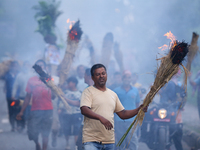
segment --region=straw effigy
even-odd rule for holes
[[[71,108],[67,102],[66,102],[64,94],[61,89],[57,86],[55,84],[53,80],[53,78],[51,78],[51,76],[44,72],[40,66],[36,64],[32,67],[36,70],[35,71],[40,75],[40,80],[48,86],[57,96],[61,99],[63,103],[66,108],[67,111],[70,111]]]
[[[123,55],[120,49],[119,44],[120,43],[115,42],[113,47],[114,51],[114,55],[117,62],[119,66],[120,70],[120,72],[123,72],[124,70],[123,59]]]
[[[76,50],[78,49],[78,45],[81,38],[82,33],[83,33],[80,27],[80,21],[78,20],[72,27],[69,31],[68,33],[67,40],[67,46],[66,50],[65,55],[60,65],[58,70],[59,72],[60,81],[59,81],[60,86],[62,86],[66,80],[67,78],[67,74],[68,76],[69,72],[73,59],[75,55]]]
[[[193,60],[199,49],[199,46],[198,48],[197,43],[199,36],[197,33],[193,32],[193,34],[191,44],[189,48],[189,52],[187,56],[187,63],[186,68],[189,70],[187,71],[191,71],[191,64]]]
[[[114,38],[112,33],[110,32],[106,34],[103,40],[102,48],[101,53],[101,61],[106,67],[107,68],[109,64],[110,60],[113,47],[113,40]]]
[[[161,60],[161,63],[157,71],[156,77],[154,82],[149,92],[146,96],[143,102],[143,106],[139,111],[137,115],[132,123],[126,132],[122,137],[118,143],[117,146],[120,146],[124,140],[131,129],[133,127],[132,131],[132,135],[135,130],[138,124],[141,126],[145,115],[143,108],[147,106],[152,102],[154,97],[159,90],[177,73],[179,69],[179,65],[182,65],[186,74],[187,74],[186,68],[181,64],[181,63],[185,57],[188,52],[188,44],[183,42],[174,41],[167,56],[161,58],[158,60]]]

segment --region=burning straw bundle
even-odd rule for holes
[[[181,63],[188,52],[188,44],[183,42],[174,41],[170,49],[170,51],[168,55],[160,59],[161,61],[160,67],[158,69],[155,80],[153,86],[152,85],[149,93],[148,93],[143,102],[143,108],[147,106],[152,102],[153,98],[160,89],[177,73],[179,69],[179,65],[182,65],[184,69],[185,73],[187,73],[185,68],[184,67]],[[145,115],[144,111],[141,109],[140,109],[137,115],[132,123],[126,132],[122,137],[117,145],[118,146],[120,146],[125,138],[132,127],[133,125],[132,134],[136,128],[138,124],[142,125],[143,119]]]
[[[49,75],[43,71],[41,67],[39,65],[35,64],[33,67],[35,70],[40,76],[41,81],[45,83],[57,96],[61,99],[65,106],[67,111],[69,111],[71,108],[68,103],[67,103],[65,99],[64,94],[60,88],[55,85],[53,80],[50,75]]]
[[[78,20],[72,27],[69,31],[68,33],[67,42],[67,46],[64,58],[61,63],[59,67],[60,75],[59,73],[60,79],[60,85],[62,86],[67,78],[67,76],[69,72],[71,66],[75,53],[78,48],[78,45],[81,38],[82,33],[83,33],[80,27],[80,21]]]

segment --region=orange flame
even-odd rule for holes
[[[77,35],[77,31],[73,30],[72,30],[69,35],[71,40],[74,40],[75,39],[75,35]]]
[[[171,41],[169,45],[172,46],[172,44],[176,41],[176,37],[172,34],[174,33],[170,33],[172,32],[170,31],[165,34],[163,35],[168,37],[166,38],[171,40]],[[168,47],[165,43],[163,46],[159,47],[158,48],[162,50],[162,51],[167,49]],[[175,47],[175,44],[174,45]]]
[[[164,44],[163,46],[157,48],[161,49],[161,51],[163,51],[168,48],[168,45]]]
[[[166,38],[169,39],[170,39],[172,44],[176,39],[176,38],[171,32],[170,30],[169,32],[168,32],[165,34],[163,35],[168,37]]]
[[[70,19],[68,17],[67,22],[68,24],[70,20]]]
[[[47,82],[51,80],[54,81],[54,78],[49,78],[45,81]]]
[[[70,21],[70,18],[68,18],[66,22],[69,23],[70,23],[69,28],[70,29],[71,29],[73,25],[75,22],[76,21]]]
[[[13,101],[10,105],[10,106],[14,106],[15,105],[15,101]]]

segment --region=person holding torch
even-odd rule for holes
[[[82,144],[83,142],[83,149],[86,150],[92,150],[90,149],[96,150],[100,149],[109,150],[114,150],[115,141],[114,128],[114,113],[115,113],[122,119],[128,119],[134,117],[139,111],[142,107],[142,105],[141,105],[135,109],[131,110],[125,110],[120,101],[116,93],[106,87],[107,75],[106,69],[104,65],[102,64],[96,64],[92,66],[91,71],[92,80],[94,81],[94,85],[89,87],[84,90],[82,94],[80,106],[81,112],[84,116],[83,137]],[[143,111],[146,112],[148,107],[144,107]]]
[[[39,133],[40,135],[41,132],[43,145],[42,146],[42,150],[46,150],[47,148],[48,142],[48,138],[51,128],[52,124],[53,106],[51,100],[52,99],[51,92],[50,88],[49,88],[42,82],[38,76],[34,76],[29,79],[26,87],[26,91],[27,93],[21,110],[17,116],[16,118],[20,121],[26,108],[29,104],[29,103],[32,98],[32,102],[31,113],[28,122],[27,126],[28,128],[28,134],[29,140],[33,140],[34,141],[36,146],[36,150],[41,150],[41,148],[38,139]],[[39,65],[44,71],[46,67],[46,63],[42,60],[37,60],[35,64]]]

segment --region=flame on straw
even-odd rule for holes
[[[69,39],[75,41],[79,41],[83,32],[82,31],[80,27],[80,21],[79,20],[75,23],[74,24],[70,30],[68,31]]]
[[[176,41],[176,37],[172,34],[174,33],[170,33],[172,32],[170,31],[165,34],[163,35],[167,37],[167,39],[170,39],[171,41],[169,45],[171,48],[172,44],[174,47],[174,42]],[[163,46],[159,47],[158,48],[162,50],[162,51],[168,49],[168,47],[165,43]]]
[[[69,34],[71,40],[74,40],[75,39],[75,35],[78,35],[76,30],[72,30]]]
[[[68,18],[66,22],[70,24],[69,27],[69,29],[71,29],[75,22],[76,21],[70,21],[70,18]]]
[[[47,82],[51,80],[54,81],[54,78],[49,78],[45,80]]]
[[[10,105],[10,106],[14,106],[15,105],[15,101],[13,101]]]
[[[177,41],[176,40],[172,42],[171,45],[171,50],[173,51],[175,46],[177,45]]]
[[[157,48],[161,49],[161,51],[163,51],[168,48],[168,45],[164,44],[163,46]]]

